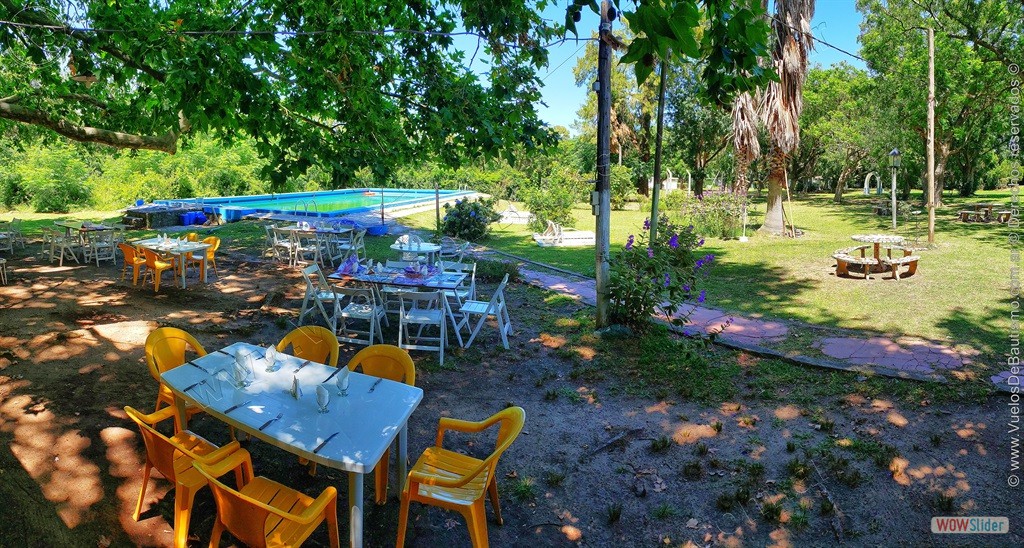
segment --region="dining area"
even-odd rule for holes
[[[158,469],[174,485],[174,546],[186,546],[191,524],[203,519],[193,514],[195,492],[207,488],[213,493],[216,515],[210,537],[214,546],[225,533],[248,545],[298,546],[312,536],[331,546],[364,546],[365,500],[372,490],[372,501],[381,507],[397,497],[398,519],[389,526],[398,546],[403,546],[412,502],[455,510],[464,516],[473,546],[487,546],[487,521],[483,500],[489,497],[494,515],[501,521],[496,481],[497,461],[525,427],[525,411],[514,405],[487,416],[459,418],[436,417],[437,439],[409,468],[408,423],[424,398],[424,389],[417,387],[416,367],[408,352],[393,345],[375,344],[358,351],[344,363],[340,359],[339,342],[330,330],[315,325],[294,328],[276,344],[260,345],[241,340],[209,351],[189,331],[171,327],[157,328],[146,338],[146,363],[157,385],[156,409],[150,414],[125,406],[125,413],[137,425],[145,443],[147,461],[134,517],[137,521],[145,510],[146,490],[151,469]],[[343,478],[311,496],[298,488],[256,474],[268,464],[280,469],[282,460],[314,477]],[[493,448],[477,458],[444,448],[445,432],[473,435],[498,432]],[[230,433],[229,442],[216,446],[189,429],[194,422],[211,429],[226,428]],[[180,455],[168,473],[166,454]],[[338,533],[347,524],[347,543]],[[252,455],[273,458],[269,464]],[[365,479],[372,473],[372,487]]]

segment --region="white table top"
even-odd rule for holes
[[[869,234],[867,235],[854,235],[850,237],[855,241],[867,243],[892,244],[900,244],[904,242],[904,238],[896,235],[880,234]]]
[[[132,244],[153,250],[168,253],[185,253],[203,250],[211,246],[211,244],[200,242],[181,241],[173,238],[168,242],[159,237],[152,238],[131,242]]]
[[[421,243],[403,244],[395,243],[390,246],[391,250],[413,253],[436,253],[441,249],[442,245],[426,242]]]
[[[162,380],[178,396],[201,407],[211,415],[280,448],[323,465],[356,473],[369,473],[423,398],[423,389],[384,379],[372,391],[368,391],[379,378],[352,372],[347,397],[338,396],[334,378],[326,385],[331,395],[328,413],[319,414],[316,400],[316,388],[337,368],[311,362],[294,374],[295,369],[305,361],[282,353],[280,370],[270,373],[265,371],[267,364],[263,359],[255,359],[255,380],[247,387],[236,389],[230,379],[236,349],[257,350],[256,357],[264,355],[264,349],[245,343],[236,343],[192,362],[163,373]],[[303,392],[298,400],[290,395],[293,375],[297,377]],[[220,369],[226,370],[228,381],[217,380],[214,375]],[[336,432],[336,436],[314,455],[313,450]],[[261,427],[279,414],[283,416],[260,431]],[[206,383],[182,392],[188,387],[205,379]],[[223,412],[238,404],[244,404],[226,414]]]

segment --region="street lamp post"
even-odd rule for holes
[[[889,162],[892,174],[891,183],[891,199],[892,227],[895,231],[897,227],[897,222],[896,218],[897,212],[896,187],[896,174],[901,165],[901,154],[899,150],[895,148],[889,153]]]

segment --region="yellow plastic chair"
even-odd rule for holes
[[[139,257],[136,249],[130,245],[122,242],[117,244],[123,255],[123,265],[121,275],[121,280],[125,280],[129,267],[133,272],[133,286],[138,284],[139,268],[145,265],[146,261],[144,257]]]
[[[206,261],[207,265],[213,268],[215,274],[219,277],[219,272],[217,268],[215,256],[216,252],[219,248],[221,241],[219,237],[215,236],[210,236],[203,239],[203,243],[210,244],[210,247],[205,250],[206,256]],[[187,259],[190,265],[193,264],[198,264],[202,269],[203,265],[203,259],[194,257],[190,253]],[[199,275],[205,277],[205,272],[201,271]]]
[[[247,546],[254,548],[274,546],[288,547],[301,545],[326,519],[331,548],[338,548],[340,544],[337,514],[337,491],[333,486],[326,487],[318,497],[314,499],[282,484],[263,477],[255,477],[246,482],[240,482],[240,490],[232,489],[216,479],[232,469],[240,466],[252,470],[251,458],[247,450],[241,449],[214,463],[196,463],[195,467],[208,481],[217,506],[217,516],[211,536],[210,547],[218,547],[222,533],[226,530]]]
[[[186,363],[186,347],[191,347],[199,357],[205,356],[207,353],[201,344],[190,334],[180,329],[171,327],[163,327],[155,330],[148,336],[145,345],[145,352],[147,365],[151,374],[159,383],[159,387],[155,410],[159,410],[162,403],[168,406],[174,406],[174,393],[163,383],[160,377],[162,373]],[[202,411],[199,407],[191,406],[185,410],[189,417]],[[175,430],[182,428],[175,416]]]
[[[347,364],[348,370],[355,371],[359,368],[365,374],[415,386],[416,373],[414,363],[407,351],[396,346],[383,344],[368,346],[360,351]],[[386,502],[387,496],[390,459],[390,446],[374,468],[376,493],[375,500],[377,504],[382,505]]]
[[[195,232],[191,232],[186,235],[186,240],[190,242],[195,242],[199,241],[199,234]]]
[[[525,422],[525,411],[520,407],[509,407],[482,421],[475,422],[446,418],[440,418],[435,447],[428,448],[417,461],[410,472],[401,499],[397,547],[404,546],[410,501],[415,501],[460,512],[466,519],[472,544],[476,548],[486,548],[488,544],[484,497],[488,492],[498,525],[502,524],[495,472],[498,459],[517,437],[522,430]],[[471,433],[478,433],[495,425],[499,425],[495,450],[486,459],[482,460],[441,448],[444,434],[447,430]]]
[[[170,269],[175,272],[176,260],[165,261],[160,259],[155,252],[146,248],[142,249],[145,259],[145,264],[147,268],[146,273],[147,277],[152,276],[154,281],[154,292],[158,292],[161,280],[162,273],[166,270]]]
[[[339,356],[339,343],[337,337],[331,330],[318,326],[301,326],[291,331],[276,345],[276,349],[283,352],[288,346],[292,345],[292,355],[298,358],[337,367]]]
[[[182,548],[186,546],[191,510],[196,492],[208,484],[206,477],[197,472],[193,464],[203,459],[214,463],[240,448],[238,442],[232,442],[220,448],[189,430],[180,431],[169,439],[155,428],[157,424],[173,416],[175,410],[168,408],[146,415],[127,405],[124,411],[139,427],[146,449],[146,459],[138,502],[133,517],[137,522],[140,517],[151,472],[154,468],[175,486],[174,547]],[[237,483],[242,484],[246,477],[252,478],[251,464],[246,468],[238,464],[224,471],[234,470]]]

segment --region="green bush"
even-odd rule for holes
[[[509,282],[519,281],[520,277],[519,264],[511,261],[502,261],[483,259],[476,262],[476,276],[479,281],[490,283],[496,283],[501,281],[505,274],[509,274]]]
[[[473,242],[483,241],[487,237],[491,223],[499,219],[500,215],[493,209],[497,199],[466,200],[456,200],[454,207],[448,204],[444,204],[445,214],[442,219],[442,231],[446,235]]]
[[[639,332],[645,332],[650,328],[652,315],[656,313],[670,318],[673,324],[682,325],[691,311],[680,312],[685,302],[703,303],[706,292],[697,290],[697,278],[714,259],[714,255],[707,255],[695,260],[693,251],[704,244],[692,227],[683,228],[670,222],[667,216],[662,216],[658,226],[658,236],[655,242],[648,242],[649,221],[644,222],[644,231],[638,237],[630,235],[623,250],[611,259],[611,276],[609,285],[610,301],[610,316],[613,322],[628,326]]]
[[[705,191],[702,197],[685,198],[681,210],[683,218],[693,225],[698,233],[709,237],[728,238],[738,237],[741,233],[743,221],[742,217],[745,197],[734,193],[723,191]]]
[[[9,171],[7,165],[0,169],[0,202],[5,208],[10,209],[28,202],[30,198],[19,177],[16,173]]]
[[[553,171],[550,177],[544,179],[540,187],[525,188],[521,190],[523,201],[528,210],[535,216],[529,227],[537,231],[545,230],[548,220],[570,227],[576,223],[572,211],[574,204],[584,201],[587,191],[587,184],[580,174],[566,167],[562,167]]]
[[[74,207],[87,205],[91,202],[89,189],[85,184],[89,171],[88,165],[82,160],[80,152],[70,144],[45,148],[38,146],[28,147],[16,163],[16,172],[21,181],[25,194],[29,197],[35,212],[66,213]]]
[[[632,176],[632,170],[624,166],[616,165],[610,165],[610,204],[612,209],[616,210],[620,210],[624,209],[626,203],[637,199],[638,195]]]

